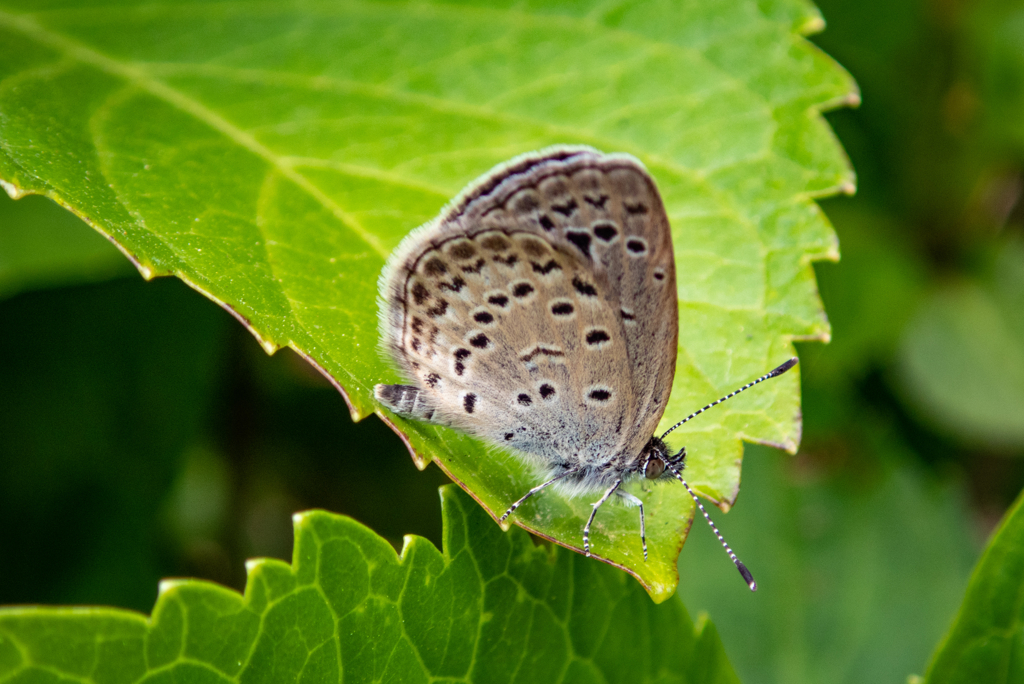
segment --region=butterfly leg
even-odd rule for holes
[[[590,557],[590,550],[589,535],[591,526],[598,510],[619,487],[622,481],[621,479],[617,479],[614,483],[603,495],[600,500],[595,503],[591,504],[593,509],[583,531],[584,551],[585,556]]]
[[[640,534],[642,543],[644,559],[646,563],[648,555],[645,533],[645,517],[643,504],[641,500],[632,494],[620,491],[619,494],[630,506],[635,506],[639,508],[640,526]]]
[[[567,476],[576,472],[576,470],[566,470],[566,471],[531,489],[522,497],[511,505],[505,513],[501,517],[499,521],[503,522],[520,506],[531,497],[545,488]]]

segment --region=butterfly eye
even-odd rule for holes
[[[665,469],[665,464],[663,460],[657,457],[653,457],[647,461],[644,470],[644,474],[647,479],[657,479],[662,475]]]

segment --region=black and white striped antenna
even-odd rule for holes
[[[664,432],[661,436],[662,440],[670,433],[682,425],[699,415],[713,407],[768,379],[774,378],[788,371],[798,363],[798,359],[793,357],[765,375],[745,385],[734,391],[694,412]]]
[[[738,558],[726,541],[706,510],[702,503],[678,470],[672,464],[667,464],[667,466],[686,489],[703,515],[730,558],[739,571],[744,580],[747,584],[751,591],[756,591],[757,585],[751,573],[742,562]]]
[[[739,559],[724,538],[696,494],[682,476],[681,470],[672,462],[666,462],[666,466],[683,485],[692,498],[723,547],[752,592],[757,590],[757,585],[751,573]],[[795,357],[788,360],[767,374],[743,386],[729,394],[707,405],[683,419],[669,429],[661,436],[662,440],[670,433],[685,423],[711,408],[768,379],[776,377],[791,369],[799,362]],[[685,447],[678,455],[685,458]],[[680,459],[675,462],[683,461]]]

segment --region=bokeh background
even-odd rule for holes
[[[829,28],[813,40],[852,72],[861,86],[863,105],[828,115],[859,175],[858,194],[822,201],[840,237],[843,261],[815,267],[834,332],[831,345],[800,344],[805,430],[801,452],[794,457],[760,447],[747,447],[741,496],[731,514],[716,516],[730,541],[757,576],[762,589],[750,596],[707,529],[696,527],[682,555],[680,595],[692,613],[708,611],[743,682],[900,682],[923,669],[959,605],[971,569],[988,534],[1024,485],[1024,21],[1024,3],[993,0],[819,1]],[[403,534],[420,534],[440,544],[439,469],[417,472],[400,441],[374,417],[352,425],[342,397],[287,349],[270,358],[232,317],[175,279],[144,282],[115,248],[66,211],[37,196],[14,202],[0,194],[0,565],[0,603],[105,604],[149,611],[161,577],[196,576],[242,588],[245,558],[256,556],[291,557],[291,512],[318,507],[351,515],[400,546]]]

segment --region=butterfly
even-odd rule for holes
[[[600,507],[613,496],[639,510],[641,540],[647,560],[644,502],[621,487],[632,480],[678,479],[686,487],[752,590],[756,588],[753,578],[722,537],[683,476],[685,448],[673,454],[663,439],[670,431],[713,406],[794,366],[796,358],[686,418],[661,436],[652,436],[669,400],[677,358],[678,305],[673,248],[668,218],[655,182],[640,161],[627,154],[606,154],[587,147],[558,146],[513,158],[474,181],[432,221],[409,234],[389,258],[379,281],[381,346],[413,383],[375,386],[375,399],[398,415],[456,428],[505,448],[538,470],[543,480],[507,509],[503,521],[532,496],[551,486],[567,496],[598,495],[582,533],[584,553],[590,555],[590,529]]]

